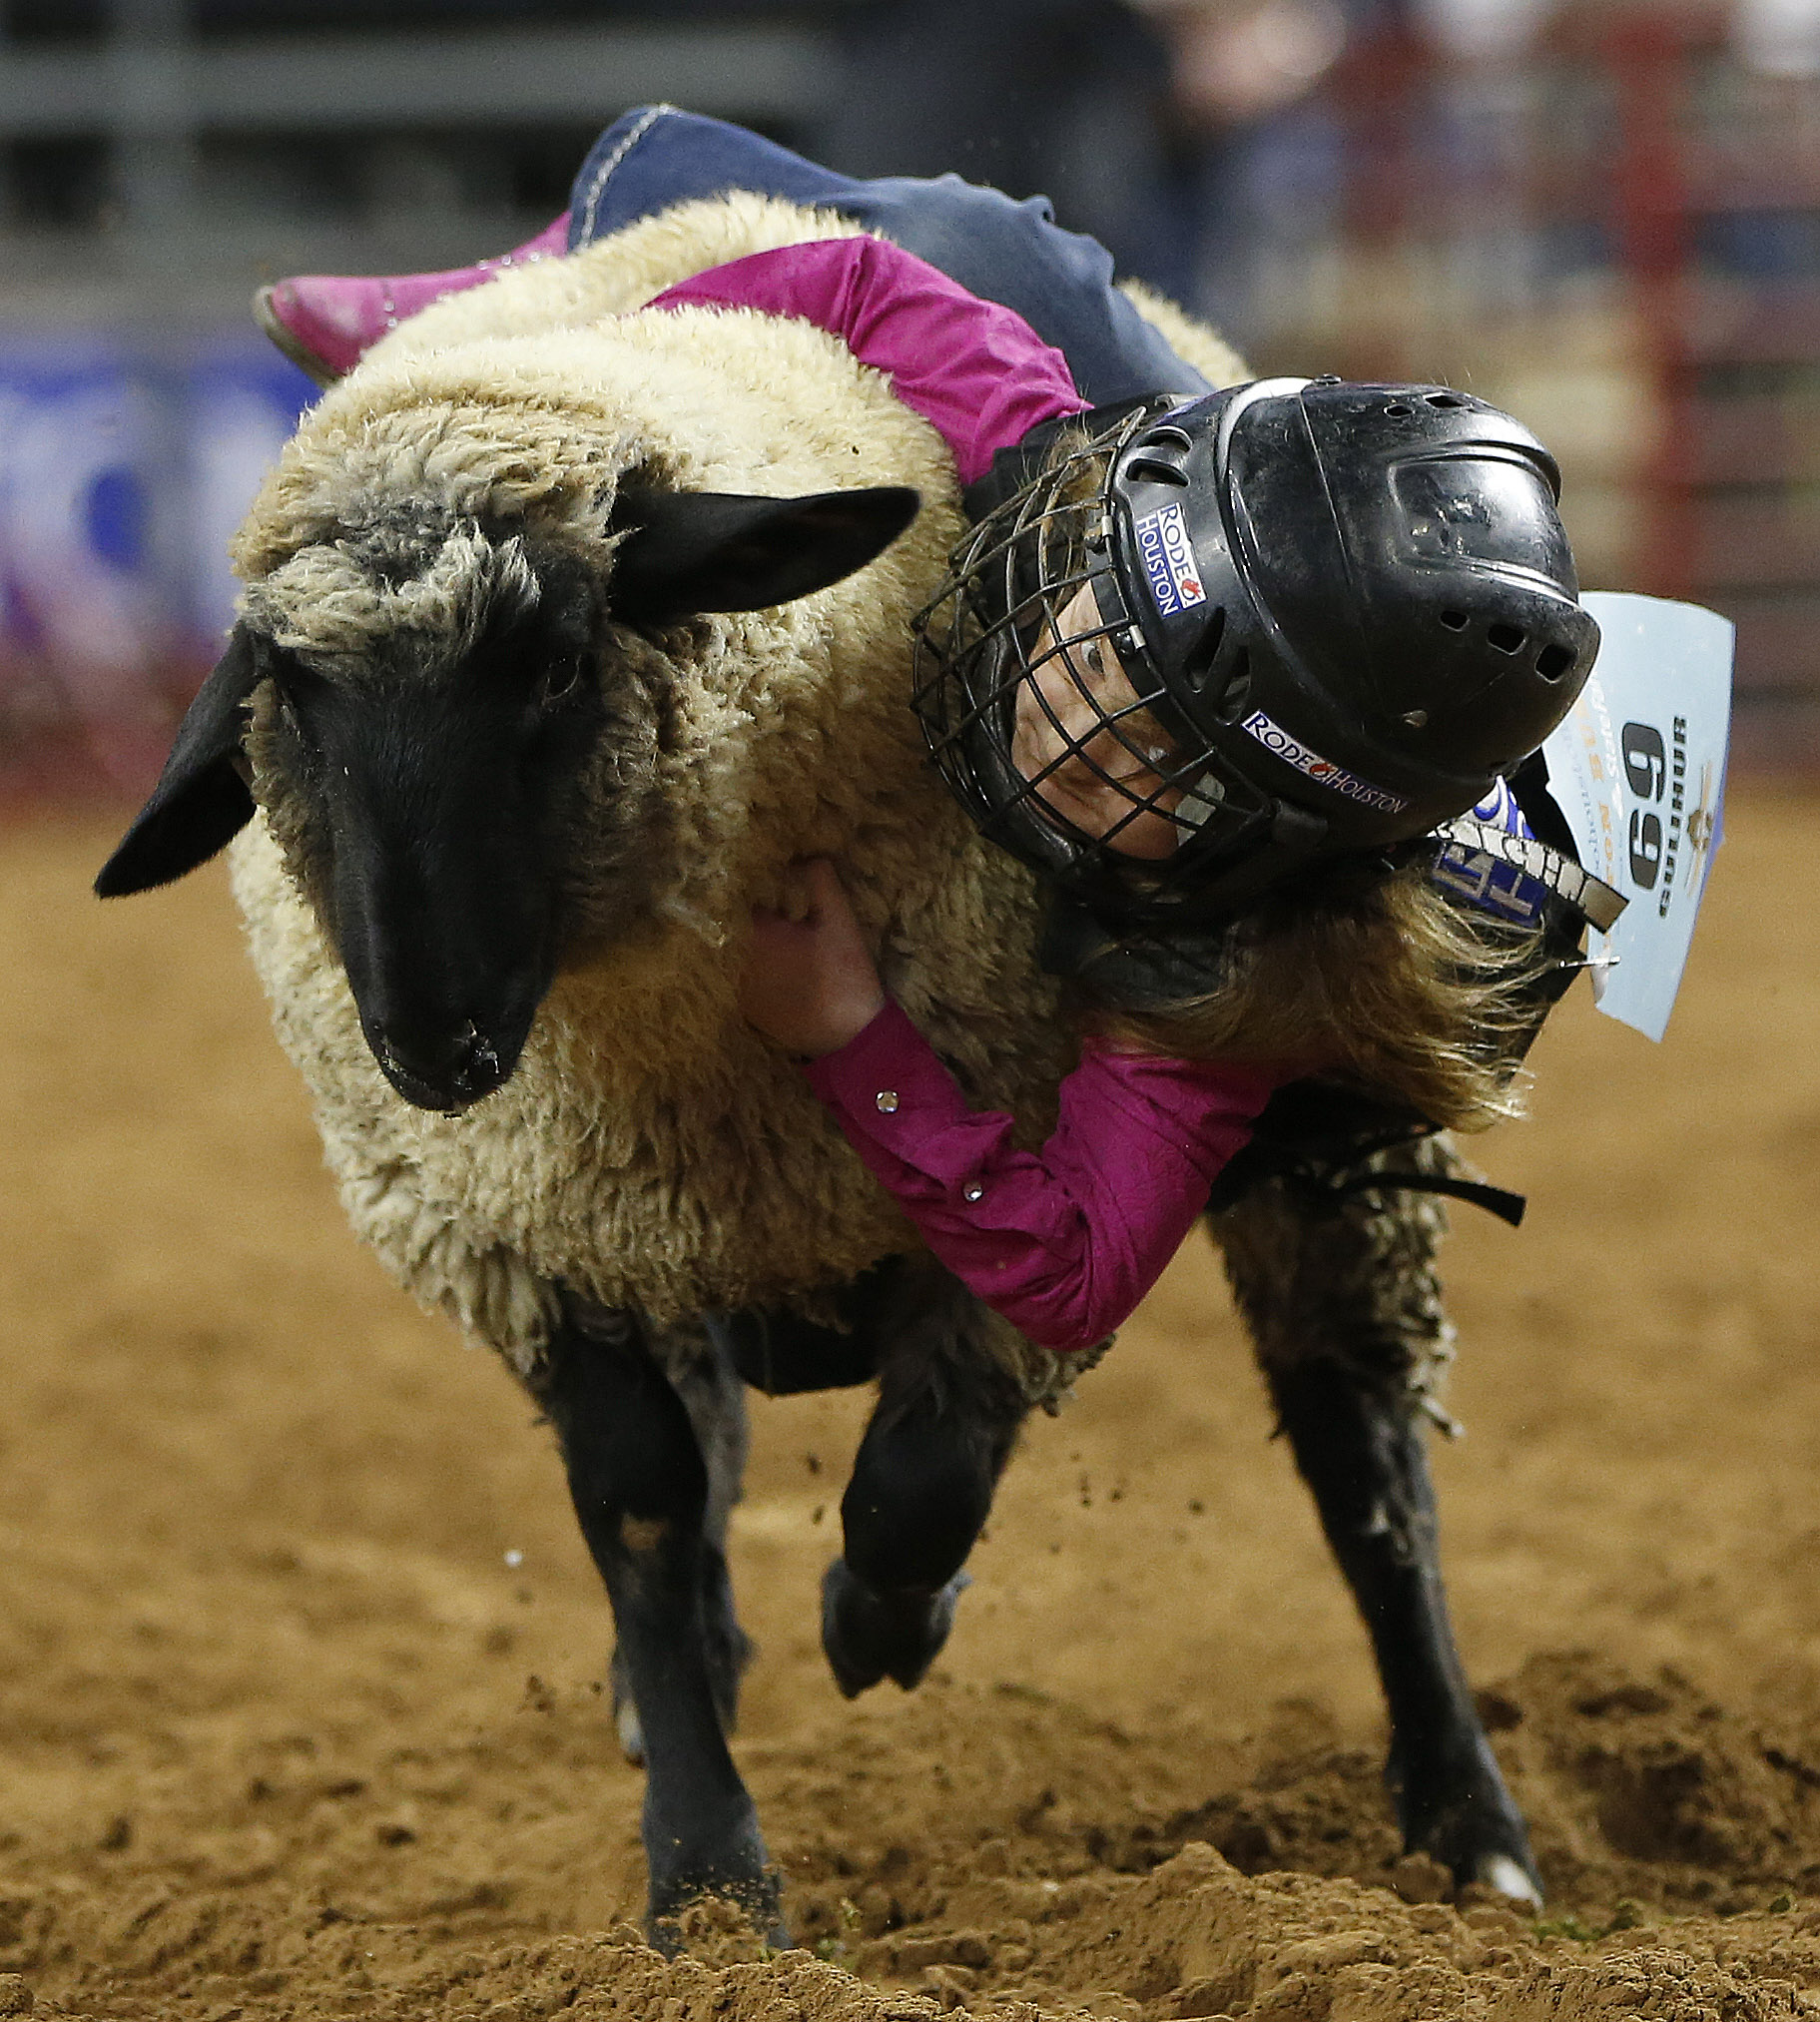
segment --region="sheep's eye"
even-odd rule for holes
[[[548,663],[538,684],[537,699],[540,707],[549,708],[558,705],[572,696],[580,686],[583,668],[580,656],[570,656]]]

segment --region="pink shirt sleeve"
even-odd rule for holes
[[[1268,1071],[1119,1052],[1090,1038],[1061,1090],[1058,1126],[1039,1154],[1015,1149],[1008,1115],[970,1110],[953,1079],[902,1009],[890,1003],[850,1044],[808,1063],[805,1073],[869,1168],[893,1194],[937,1258],[974,1293],[1036,1343],[1061,1353],[1089,1348],[1122,1323],[1160,1274],[1200,1212],[1219,1171],[1244,1144],[1276,1081]]]
[[[780,318],[805,320],[843,339],[863,362],[890,373],[896,394],[937,428],[951,449],[963,485],[985,475],[997,450],[1014,444],[1037,423],[1086,408],[1062,356],[1012,311],[969,294],[927,263],[883,240],[857,237],[799,245],[745,257],[695,277],[658,295],[648,307],[714,306],[751,309]]]

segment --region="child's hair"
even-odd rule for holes
[[[1205,994],[1172,1002],[1116,1007],[1081,992],[1082,1022],[1134,1048],[1186,1057],[1306,1064],[1306,1071],[1387,1104],[1407,1106],[1440,1127],[1476,1129],[1520,1112],[1518,1060],[1543,1011],[1541,938],[1468,913],[1431,881],[1429,857],[1422,854],[1394,869],[1356,860],[1318,865],[1254,902],[1225,933],[1215,980]],[[1081,420],[1057,426],[1039,459],[1042,473],[1066,468],[1069,482],[1053,504],[1080,508],[1099,497],[1113,451],[1089,455],[1094,440]],[[1045,538],[1065,539],[1086,526],[1085,516],[1056,510],[1045,523]],[[966,634],[958,617],[949,650]]]
[[[1305,1063],[1305,1071],[1381,1101],[1405,1104],[1439,1127],[1479,1129],[1521,1110],[1516,1063],[1541,1012],[1537,989],[1542,960],[1538,937],[1469,917],[1431,881],[1424,861],[1324,889],[1305,883],[1263,897],[1225,932],[1216,981],[1205,994],[1138,1010],[1088,1007],[1087,1021],[1122,1044],[1184,1057]]]

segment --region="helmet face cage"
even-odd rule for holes
[[[915,706],[938,770],[984,835],[1033,867],[1125,912],[1172,911],[1188,877],[1212,854],[1228,855],[1269,823],[1266,797],[1209,771],[1211,750],[1182,715],[1126,602],[1113,561],[1110,475],[1125,444],[1155,416],[1145,407],[1077,446],[980,522],[958,546],[937,597],[916,618]]]
[[[1201,926],[1324,858],[1394,854],[1482,798],[1498,775],[1534,750],[1570,706],[1597,647],[1556,508],[1559,475],[1542,445],[1514,418],[1449,388],[1263,379],[1188,401],[1158,395],[1099,428],[1053,440],[1047,464],[962,539],[938,594],[916,620],[915,706],[938,770],[982,832],[1124,931]]]

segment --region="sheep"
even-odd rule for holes
[[[748,313],[627,314],[671,282],[738,255],[853,228],[770,200],[737,196],[679,208],[570,259],[516,273],[402,326],[304,417],[235,542],[243,606],[225,655],[186,718],[157,789],[97,882],[105,897],[176,878],[223,847],[280,1039],[305,1078],[348,1220],[400,1285],[499,1351],[554,1425],[579,1520],[614,1609],[620,1730],[645,1761],[650,1928],[667,1943],[689,1901],[728,1894],[781,1938],[779,1887],[728,1743],[747,1647],[734,1614],[723,1545],[744,1452],[743,1383],[778,1391],[877,1378],[880,1398],[843,1509],[847,1547],[824,1586],[824,1644],[843,1689],[918,1682],[948,1633],[965,1560],[1022,1420],[1078,1373],[1025,1342],[929,1260],[786,1059],[740,1020],[734,994],[744,924],[804,855],[839,855],[890,986],[978,1103],[1011,1111],[1026,1142],[1044,1135],[1073,1045],[1054,983],[1036,962],[1040,898],[1024,869],[980,840],[923,763],[908,698],[910,629],[961,524],[954,468],[937,435],[828,335]],[[1524,1832],[1479,1726],[1445,1619],[1419,1428],[1452,1347],[1433,1269],[1440,1210],[1380,1191],[1324,1201],[1267,1172],[1212,1217],[1283,1422],[1372,1632],[1392,1713],[1392,1768],[1407,1836],[1469,1878],[1532,1892]],[[1173,339],[1226,380],[1237,359],[1166,305],[1146,303]],[[1452,1150],[1432,1141],[1379,1153],[1378,1172],[1452,1171]]]

